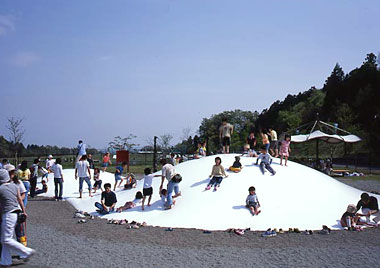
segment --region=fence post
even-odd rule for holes
[[[157,172],[157,136],[154,136],[154,143],[153,158],[153,171],[156,172]]]

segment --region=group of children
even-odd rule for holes
[[[153,193],[153,189],[152,185],[154,177],[161,177],[161,175],[153,175],[150,168],[144,168],[144,178],[143,191],[136,192],[134,200],[128,201],[123,205],[117,208],[115,212],[121,212],[135,207],[141,204],[141,209],[145,211],[145,202],[147,198],[147,206],[151,206],[151,201]],[[94,204],[98,208],[98,212],[102,214],[107,214],[114,211],[114,207],[116,203],[116,198],[111,190],[111,184],[105,184],[105,190],[102,192],[101,203],[97,202]],[[163,188],[160,192],[161,201],[163,206],[166,202],[166,198],[167,190]],[[120,174],[121,174],[122,170],[119,166],[118,168],[116,168],[120,171],[115,173],[115,177]],[[106,197],[111,196],[112,201],[108,201]],[[173,196],[174,199],[177,196]],[[115,184],[116,186],[117,180]]]

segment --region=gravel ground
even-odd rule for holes
[[[29,246],[37,250],[37,254],[26,265],[16,260],[14,266],[21,267],[154,267],[379,267],[380,257],[380,228],[369,228],[361,232],[334,231],[329,235],[321,235],[316,233],[309,235],[291,233],[278,235],[270,238],[262,238],[259,232],[247,232],[242,236],[220,231],[204,234],[201,230],[189,229],[174,229],[171,233],[160,227],[145,227],[138,229],[128,229],[124,226],[107,224],[105,220],[95,219],[83,224],[77,224],[78,220],[73,218],[74,208],[66,202],[58,202],[41,199],[33,199],[28,204],[28,212],[29,216],[27,229]],[[359,185],[358,181],[350,181],[344,179],[345,184],[358,184],[363,190],[373,186],[366,181]]]

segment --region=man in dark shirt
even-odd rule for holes
[[[362,214],[356,214],[359,216],[365,216],[366,218],[367,223],[370,223],[370,215],[375,216],[374,220],[376,224],[378,224],[380,220],[380,215],[378,206],[378,202],[376,197],[370,196],[366,193],[362,193],[361,198],[357,204],[357,208],[358,212],[361,208],[362,210]]]
[[[253,131],[252,130],[247,138],[246,142],[247,142],[248,145],[249,143],[250,149],[254,150],[254,148],[256,145],[256,139]]]
[[[94,162],[92,158],[92,156],[93,155],[89,154],[88,153],[87,160],[89,163],[89,167],[90,169],[94,169],[95,167]]]
[[[101,203],[97,202],[95,204],[96,208],[98,208],[97,212],[104,215],[109,213],[114,212],[117,201],[115,193],[111,191],[111,184],[109,183],[107,183],[104,185],[105,191],[102,192],[101,197]]]

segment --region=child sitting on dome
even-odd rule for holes
[[[355,205],[351,204],[349,205],[348,206],[346,211],[342,216],[340,222],[342,227],[348,227],[348,230],[351,231],[356,229],[356,225],[359,219],[358,215],[357,217],[356,214],[357,210]]]
[[[251,211],[252,215],[258,215],[261,211],[260,209],[259,211],[260,205],[260,204],[258,200],[257,196],[255,192],[255,187],[252,186],[248,188],[249,194],[246,199],[246,207]]]
[[[229,167],[229,170],[236,173],[240,172],[242,169],[243,168],[241,163],[240,162],[240,158],[239,156],[235,156],[235,161],[231,167]]]

